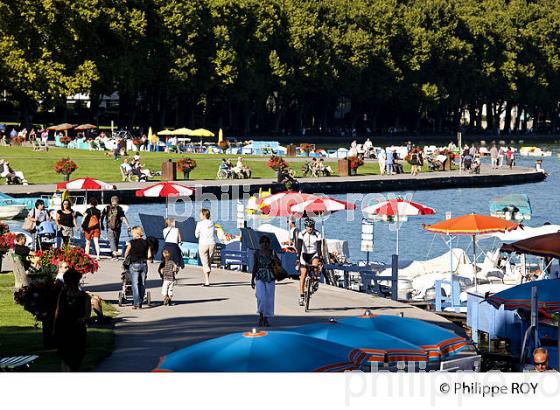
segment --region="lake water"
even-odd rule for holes
[[[556,156],[559,147],[555,146],[553,157],[543,158],[543,166],[549,175],[545,182],[509,186],[484,188],[446,189],[440,190],[395,192],[391,194],[405,196],[412,200],[434,208],[437,215],[412,217],[402,224],[399,237],[400,259],[419,260],[435,257],[445,252],[448,246],[443,240],[446,236],[429,234],[422,229],[422,224],[431,224],[444,219],[446,212],[451,212],[452,216],[457,216],[472,212],[484,214],[489,214],[489,201],[493,196],[517,193],[529,194],[533,210],[533,218],[526,225],[539,226],[546,222],[556,223],[560,224],[560,209],[558,202],[560,195],[560,160]],[[324,224],[324,230],[327,238],[345,239],[349,242],[350,256],[354,261],[365,259],[365,253],[360,252],[361,220],[361,212],[362,202],[356,202],[357,210],[352,214],[341,212],[330,215]],[[194,211],[188,212],[198,218],[198,210],[203,207],[211,208],[214,220],[222,225],[226,232],[233,234],[240,233],[236,227],[236,201],[197,202],[194,205]],[[374,250],[371,256],[372,260],[389,263],[396,246],[396,236],[393,225],[379,222],[375,224],[375,239]],[[132,224],[140,224],[138,213],[165,215],[165,202],[160,204],[134,205],[129,211],[128,216]],[[517,164],[525,166],[534,166],[536,158],[520,158]],[[460,238],[453,244],[466,249],[470,244],[469,238]],[[285,218],[274,218],[266,222],[285,227]],[[333,195],[337,199],[347,200],[346,195]],[[376,203],[370,200],[369,204]]]

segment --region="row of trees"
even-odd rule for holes
[[[409,130],[451,131],[459,128],[465,111],[470,114],[467,126],[480,132],[483,123],[497,132],[500,114],[506,116],[504,132],[508,132],[510,122],[523,129],[529,116],[539,124],[559,125],[560,75],[560,8],[555,0],[199,0],[0,0],[0,87],[19,111],[23,123],[30,123],[39,112],[55,109],[59,121],[66,118],[66,97],[79,92],[89,93],[91,105],[83,114],[91,121],[107,120],[99,106],[102,96],[119,92],[119,126],[146,125],[161,127],[165,125],[222,127],[240,133],[299,131],[305,128],[324,133],[336,127],[377,130],[391,126],[406,126]]]

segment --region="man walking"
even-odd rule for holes
[[[113,259],[118,260],[119,254],[118,250],[123,220],[130,231],[130,224],[122,208],[119,204],[119,200],[118,196],[113,196],[111,199],[111,204],[109,205],[103,210],[101,219],[102,221],[101,225],[103,226],[103,220],[106,219],[107,236],[110,246]]]
[[[497,148],[495,144],[491,147],[490,151],[491,161],[491,165],[492,169],[497,169],[498,167],[498,159],[499,153]]]

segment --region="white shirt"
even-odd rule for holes
[[[302,253],[311,254],[316,253],[318,249],[318,245],[319,245],[322,239],[321,234],[314,229],[310,235],[306,230],[300,232],[297,239],[302,240]]]
[[[195,233],[195,237],[199,239],[199,245],[213,245],[216,243],[215,238],[215,229],[214,222],[210,220],[206,219],[198,222],[196,226]]]
[[[167,243],[173,243],[177,244],[178,242],[179,233],[178,228],[174,227],[168,227],[163,230],[164,241]]]

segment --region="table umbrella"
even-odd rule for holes
[[[488,297],[487,301],[498,308],[503,304],[505,309],[512,310],[520,308],[531,310],[531,300],[532,288],[537,287],[537,297],[539,306],[539,310],[543,310],[550,314],[560,312],[560,279],[545,279],[524,283],[502,291]]]
[[[347,346],[351,348],[358,349],[368,356],[367,360],[370,362],[385,362],[392,363],[400,361],[417,362],[424,362],[428,360],[428,356],[427,351],[420,347],[381,331],[357,327],[332,319],[328,322],[307,325],[291,329],[291,331],[312,337]]]
[[[52,131],[66,131],[75,127],[75,125],[73,124],[67,123],[63,123],[54,126],[48,127],[47,130]]]
[[[258,199],[256,204],[263,214],[275,217],[287,217],[293,215],[291,208],[295,205],[311,199],[318,198],[314,195],[293,191],[284,191]]]
[[[202,128],[198,128],[200,129],[190,130],[189,134],[187,134],[188,136],[201,137],[214,137],[215,135],[214,133],[208,130]]]
[[[180,350],[163,357],[155,372],[340,372],[359,369],[365,360],[366,355],[355,349],[349,347],[287,331],[254,332],[236,333],[205,341]]]
[[[168,129],[167,129],[157,132],[157,135],[160,136],[168,136],[173,135],[173,131]]]
[[[102,196],[101,203],[103,203],[103,190],[113,190],[113,185],[104,182],[100,180],[89,178],[85,178],[78,178],[68,181],[57,183],[56,190],[82,190],[86,192],[86,203],[87,201],[87,191],[92,190],[102,190]]]
[[[517,228],[520,225],[495,217],[476,214],[469,214],[458,217],[442,221],[432,225],[424,225],[424,229],[430,232],[449,235],[471,235],[473,242],[473,272],[475,280],[475,286],[478,286],[476,267],[476,235],[510,231]]]
[[[173,131],[171,131],[169,135],[180,136],[185,135],[189,135],[189,134],[192,130],[188,128],[180,128]]]
[[[432,214],[436,214],[434,209],[421,204],[410,201],[400,198],[395,198],[389,200],[380,202],[374,205],[363,208],[362,212],[367,216],[372,217],[384,217],[395,218],[397,226],[396,233],[396,255],[399,255],[399,232],[400,228],[399,223],[399,217],[405,217]]]
[[[325,197],[313,197],[315,198],[310,198],[298,204],[291,206],[290,210],[292,214],[301,215],[307,214],[316,215],[320,215],[321,219],[321,234],[324,239],[324,223],[323,216],[332,213],[345,210],[351,210],[355,209],[355,205],[347,202]]]
[[[506,244],[502,246],[501,250],[509,253],[514,252],[534,255],[542,257],[560,258],[560,232],[552,233],[538,236],[518,241],[510,244]]]
[[[77,131],[83,131],[88,130],[95,129],[98,127],[92,124],[83,124],[78,126],[74,129]]]
[[[414,345],[418,348],[426,351],[430,361],[434,361],[444,359],[457,353],[465,348],[469,343],[467,339],[458,336],[454,333],[448,330],[421,320],[410,318],[404,318],[399,316],[381,315],[371,315],[370,313],[357,317],[345,318],[339,321],[344,325],[357,327],[371,331],[377,332],[381,332]]]
[[[140,197],[166,197],[166,218],[168,214],[168,197],[182,197],[191,196],[195,191],[195,189],[187,186],[175,183],[169,182],[161,182],[156,184],[149,187],[138,190],[135,192],[135,196]]]

